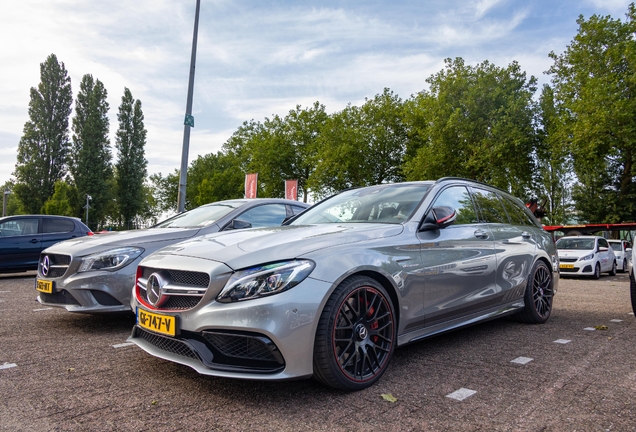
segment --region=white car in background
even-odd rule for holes
[[[611,276],[616,276],[616,260],[614,251],[610,246],[605,238],[598,236],[570,236],[563,237],[556,242],[560,265],[561,276],[591,276],[596,279],[599,279],[602,272],[608,272]]]
[[[623,273],[628,272],[628,264],[631,257],[631,246],[629,242],[625,240],[608,240],[609,244],[614,251],[617,265],[617,269]]]

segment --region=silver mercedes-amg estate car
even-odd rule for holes
[[[148,229],[117,232],[84,237],[59,243],[41,252],[35,288],[38,292],[38,301],[44,305],[64,308],[71,312],[98,314],[130,312],[130,300],[135,281],[136,266],[142,258],[161,248],[186,239],[216,232],[221,230],[278,225],[286,219],[304,210],[308,205],[301,202],[278,199],[238,199],[207,204],[175,216]]]
[[[138,319],[129,339],[154,356],[186,365],[203,374],[237,378],[278,380],[312,376],[332,387],[348,390],[359,390],[374,384],[384,373],[396,347],[480,321],[509,315],[527,323],[543,323],[549,318],[558,284],[559,264],[554,242],[521,201],[498,189],[463,179],[445,178],[438,181],[387,184],[344,191],[317,204],[280,227],[218,233],[175,244],[144,258],[138,267],[132,305]]]

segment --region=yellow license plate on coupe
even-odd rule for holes
[[[564,263],[560,264],[560,268],[572,269],[574,268],[574,264],[562,264]]]
[[[141,327],[150,331],[170,336],[176,336],[176,329],[177,321],[175,316],[165,315],[150,312],[140,308],[137,308],[137,324]]]
[[[53,283],[52,281],[40,280],[36,280],[36,290],[40,291],[41,292],[51,294],[53,291]]]

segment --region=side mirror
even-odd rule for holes
[[[599,246],[598,249],[599,252],[604,252],[608,251],[608,248],[607,247],[603,247]]]
[[[244,229],[251,228],[252,228],[252,224],[249,222],[238,219],[234,219],[224,230]]]
[[[625,249],[626,254],[631,254],[632,252],[632,248],[626,248],[626,251]]]
[[[423,223],[420,228],[421,231],[425,230],[436,229],[442,229],[447,227],[451,225],[455,222],[457,216],[456,211],[452,207],[446,206],[439,206],[437,207],[433,207],[427,214],[424,219]]]

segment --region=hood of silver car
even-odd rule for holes
[[[137,246],[144,247],[144,244],[159,242],[171,241],[175,242],[187,239],[199,232],[200,228],[151,228],[147,229],[115,232],[90,236],[67,240],[56,244],[46,249],[47,253],[54,253],[74,255],[84,255],[104,250],[111,247],[128,246]]]
[[[195,257],[222,262],[235,269],[241,268],[266,262],[297,258],[316,250],[397,235],[403,231],[403,226],[394,224],[373,224],[325,224],[305,226],[288,226],[254,229],[217,233],[199,237],[164,248],[158,253]]]

